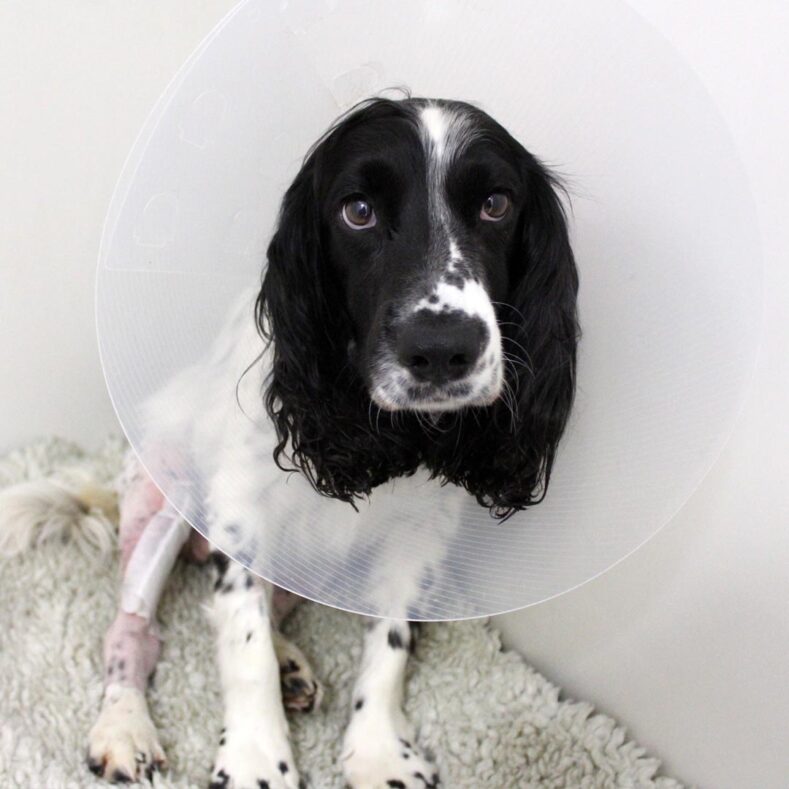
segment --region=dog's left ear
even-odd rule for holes
[[[525,193],[518,244],[511,259],[509,307],[503,307],[502,324],[503,350],[511,361],[507,362],[508,378],[514,396],[517,419],[499,438],[507,447],[500,450],[505,459],[500,470],[498,492],[492,497],[493,507],[501,514],[540,502],[546,493],[558,444],[568,419],[575,391],[576,349],[579,334],[576,309],[578,276],[569,237],[565,211],[557,193],[557,181],[537,159],[522,148],[521,166]]]

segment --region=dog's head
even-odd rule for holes
[[[265,399],[278,433],[277,461],[286,452],[320,492],[349,501],[391,477],[411,472],[422,462],[444,480],[462,484],[500,515],[537,502],[547,486],[552,460],[570,409],[574,387],[577,276],[563,212],[550,175],[540,163],[487,114],[465,103],[422,99],[374,100],[364,103],[339,120],[312,149],[284,199],[277,231],[271,243],[257,311],[261,331],[274,343],[274,363]]]

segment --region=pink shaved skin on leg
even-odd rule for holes
[[[181,557],[187,560],[200,564],[205,563],[208,559],[212,550],[211,545],[207,539],[193,528],[181,552]]]
[[[125,572],[126,567],[143,532],[155,514],[161,510],[165,503],[164,496],[159,489],[151,480],[139,464],[121,494],[120,509],[120,529],[121,573]]]
[[[120,608],[105,637],[104,652],[104,696],[98,718],[88,735],[88,765],[91,772],[116,782],[130,782],[152,777],[152,772],[167,763],[149,712],[145,698],[145,690],[160,653],[161,644],[156,629],[156,611],[161,593],[179,553],[187,542],[191,531],[139,464],[134,461],[124,476],[120,507],[120,534],[122,583]]]
[[[304,599],[298,595],[275,586],[273,587],[272,608],[272,621],[275,628],[278,628],[291,611]]]
[[[132,687],[144,692],[149,678],[153,671],[159,656],[161,646],[159,638],[152,632],[149,621],[137,615],[119,611],[113,623],[107,632],[104,643],[105,685],[115,684],[127,687]]]
[[[167,504],[162,493],[139,465],[122,494],[120,509],[120,534],[122,586],[121,607],[105,638],[105,683],[133,687],[143,691],[159,657],[160,641],[155,631],[155,612],[162,589],[179,551],[189,537],[189,527],[180,523],[177,517],[162,517],[167,511]]]

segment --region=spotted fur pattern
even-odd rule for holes
[[[418,746],[414,729],[402,711],[403,691],[406,663],[415,643],[415,630],[404,621],[378,620],[371,622],[366,635],[362,664],[352,697],[351,719],[345,735],[341,759],[346,780],[353,789],[376,789],[381,786],[396,789],[425,789],[439,786],[439,776],[436,766]]]
[[[272,632],[272,608],[273,590],[271,585],[252,575],[236,562],[219,561],[212,611],[217,637],[218,664],[225,706],[224,727],[221,732],[210,785],[212,789],[298,789],[300,780],[290,744],[280,685],[280,668]]]

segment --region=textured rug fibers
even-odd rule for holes
[[[473,622],[424,626],[409,672],[406,693],[406,711],[418,728],[420,741],[436,756],[444,787],[484,789],[647,787],[674,789],[683,785],[659,774],[659,761],[646,753],[609,717],[594,713],[590,704],[563,699],[559,689],[527,665],[519,654],[502,650],[498,633],[487,622]],[[86,737],[101,700],[101,645],[104,631],[113,618],[118,589],[115,548],[103,552],[87,542],[59,537],[31,547],[12,559],[0,559],[0,786],[55,789],[107,786],[88,773],[84,761]],[[181,563],[170,581],[160,611],[165,646],[149,696],[151,713],[168,756],[169,771],[154,778],[155,787],[206,787],[221,721],[221,704],[215,668],[213,637],[202,606],[211,594],[209,572]],[[310,715],[295,715],[290,718],[296,759],[313,789],[340,789],[342,782],[338,758],[355,668],[361,655],[362,625],[360,618],[310,603],[299,607],[285,629],[309,656],[327,691],[322,709]],[[0,488],[33,478],[77,472],[102,483],[112,479],[119,469],[123,443],[115,438],[91,455],[68,443],[53,439],[41,441],[0,458]]]

